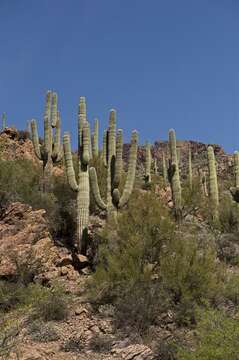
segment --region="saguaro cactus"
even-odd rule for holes
[[[188,155],[188,167],[189,185],[191,191],[192,189],[192,161],[191,148],[189,144]]]
[[[107,217],[116,220],[117,210],[123,207],[127,203],[132,192],[135,178],[135,174],[137,157],[137,146],[138,136],[136,131],[132,131],[130,155],[129,158],[128,171],[126,181],[122,195],[120,194],[119,185],[122,174],[123,164],[122,160],[123,144],[123,133],[120,128],[117,132],[117,139],[116,136],[116,110],[110,110],[110,118],[108,130],[104,135],[104,142],[103,140],[105,150],[103,152],[105,156],[105,163],[107,166],[107,197],[105,202],[100,195],[96,171],[94,167],[90,167],[90,179],[91,187],[94,197],[96,203],[99,208],[107,211]]]
[[[239,152],[237,151],[235,151],[234,154],[234,165],[235,183],[235,187],[231,187],[230,190],[231,193],[234,201],[237,201],[235,202],[239,203]]]
[[[60,141],[61,135],[61,123],[60,114],[57,110],[57,94],[52,92],[53,91],[48,91],[46,95],[46,101],[44,117],[44,141],[42,145],[40,145],[37,127],[37,123],[35,119],[32,119],[31,122],[32,140],[34,148],[35,153],[39,160],[43,161],[44,191],[46,187],[46,171],[48,176],[52,175],[51,174],[53,163],[59,162],[62,158],[62,150]],[[53,136],[53,128],[55,128],[55,136]]]
[[[79,137],[78,146],[78,175],[76,178],[72,157],[71,146],[69,133],[65,133],[63,139],[64,156],[65,160],[66,167],[66,171],[68,182],[72,190],[77,193],[77,234],[76,245],[78,252],[82,252],[87,243],[88,230],[90,197],[89,190],[89,173],[88,168],[90,157],[90,131],[88,122],[86,120],[81,123],[82,119],[79,115],[78,122]]]
[[[177,157],[176,136],[174,129],[170,129],[169,132],[169,140],[170,156],[168,172],[168,176],[172,192],[172,196],[173,200],[175,216],[178,221],[180,221],[182,217],[182,207],[181,190],[181,186],[180,179],[178,162]]]
[[[201,191],[204,197],[208,197],[207,182],[206,174],[204,170],[200,168],[198,170],[199,179],[201,187]]]
[[[166,163],[165,154],[163,151],[162,156],[162,170],[164,182],[164,183],[165,188],[168,184],[168,179],[167,168]]]
[[[158,169],[157,160],[158,159],[154,158],[154,174],[157,175],[158,175]]]
[[[92,154],[94,158],[97,158],[99,153],[98,137],[99,129],[99,122],[97,118],[96,117],[94,124],[93,140],[92,143]]]
[[[146,151],[145,158],[145,183],[147,184],[151,183],[151,169],[152,159],[151,150],[151,146],[147,141],[145,148],[145,153]]]
[[[6,127],[6,115],[5,111],[2,115],[2,129],[3,131]]]
[[[214,220],[217,220],[218,216],[219,199],[218,186],[217,178],[216,163],[215,159],[214,150],[212,146],[208,146],[207,150],[208,158],[209,178],[209,192],[210,202],[212,210],[212,216]]]

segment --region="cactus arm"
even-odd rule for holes
[[[67,177],[69,184],[73,191],[78,191],[79,188],[78,187],[76,180],[75,173],[73,165],[72,154],[71,150],[70,137],[68,133],[65,133],[63,138],[63,142],[64,156],[66,167],[66,171]]]
[[[163,151],[162,157],[162,161],[163,173],[164,185],[167,186],[168,180],[167,170],[165,157],[165,153]]]
[[[52,156],[55,161],[60,161],[58,160],[60,156],[59,155],[61,151],[61,121],[60,112],[58,112],[57,115],[57,120],[55,130],[55,136],[53,150]]]
[[[234,165],[235,181],[235,185],[238,189],[239,187],[239,152],[237,151],[235,151],[234,154]]]
[[[138,135],[136,130],[135,129],[132,133],[131,140],[131,144],[129,160],[128,171],[125,185],[122,196],[120,198],[118,207],[121,208],[127,203],[132,192],[135,178],[136,165],[137,161],[138,138]]]
[[[152,161],[151,150],[151,145],[148,143],[146,143],[146,155],[145,172],[145,179],[146,183],[150,183],[151,181],[151,165]]]
[[[207,150],[208,154],[209,175],[209,196],[210,196],[213,207],[213,210],[215,210],[215,216],[217,216],[217,207],[219,206],[219,202],[218,185],[217,180],[216,163],[215,158],[214,151],[212,146],[209,146]]]
[[[89,123],[86,121],[83,126],[82,133],[83,135],[82,139],[83,143],[83,147],[82,152],[81,161],[83,165],[88,165],[90,158],[90,132]]]
[[[77,233],[78,231],[77,240],[77,246],[80,251],[81,251],[83,245],[85,246],[86,244],[88,228],[89,218],[90,191],[89,188],[89,172],[87,171],[83,171],[79,173],[79,190],[77,194]]]
[[[36,155],[39,160],[42,160],[41,150],[40,148],[38,132],[37,128],[37,124],[35,119],[32,119],[31,121],[31,125],[32,139],[34,150]]]
[[[102,155],[104,166],[107,166],[107,132],[108,134],[107,130],[104,130],[103,139],[103,146]]]
[[[3,131],[6,127],[6,115],[5,111],[2,115],[2,129]]]
[[[96,171],[94,167],[91,167],[89,170],[90,182],[91,188],[95,201],[97,205],[100,209],[105,210],[107,209],[107,206],[103,200],[100,194],[100,190],[99,189],[97,176]]]
[[[111,111],[110,109],[109,129],[108,130],[108,161],[109,159],[111,160],[114,155],[115,157],[116,151],[116,135],[115,137],[116,129],[116,110],[112,109]]]
[[[89,129],[89,141],[88,139],[89,143],[89,150],[88,148],[89,154],[89,158],[92,159],[92,143],[91,132],[90,123],[87,121]]]
[[[115,170],[113,182],[114,187],[117,188],[119,185],[122,174],[123,166],[123,157],[122,159],[123,153],[123,133],[122,129],[119,129],[117,132],[116,145],[116,151],[115,166]]]
[[[99,138],[99,122],[97,118],[96,117],[94,124],[94,129],[93,138],[92,147],[93,157],[97,158],[99,153],[98,136]]]
[[[174,129],[170,129],[169,132],[169,142],[171,159],[170,164],[169,170],[171,187],[172,191],[174,207],[176,218],[181,221],[182,204],[181,191],[181,186],[180,179],[178,162],[177,157],[176,136]]]
[[[52,91],[48,90],[46,95],[45,106],[45,110],[44,117],[48,118],[49,123],[51,120],[51,112],[52,96]]]
[[[83,125],[86,120],[86,98],[81,96],[79,101],[78,114],[78,151],[80,154],[81,150],[82,144],[82,139]]]
[[[52,95],[52,99],[51,116],[51,124],[52,128],[55,128],[57,125],[58,117],[57,104],[58,102],[57,93],[53,92]]]

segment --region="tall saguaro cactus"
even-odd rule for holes
[[[72,190],[77,193],[77,236],[76,245],[78,252],[81,252],[86,245],[88,232],[89,212],[90,197],[89,188],[89,172],[88,168],[90,157],[90,131],[88,122],[85,120],[82,125],[81,120],[82,120],[79,116],[78,121],[79,138],[78,145],[78,175],[76,176],[73,164],[70,137],[68,133],[64,133],[63,141],[64,155],[66,167],[66,171],[68,182]]]
[[[189,184],[190,190],[192,190],[192,159],[191,148],[189,144],[188,155],[188,168]]]
[[[217,220],[218,218],[219,196],[217,176],[216,163],[215,159],[214,150],[212,146],[208,146],[207,151],[208,158],[209,178],[209,192],[210,202],[212,209],[212,216],[214,220]]]
[[[151,147],[150,143],[147,142],[145,148],[146,153],[145,156],[145,183],[147,184],[151,183],[151,166],[152,162]]]
[[[231,193],[234,201],[237,201],[235,202],[239,203],[239,152],[237,151],[235,151],[234,154],[234,167],[235,183],[235,187],[231,187],[230,190]]]
[[[176,135],[174,129],[170,129],[169,132],[169,140],[170,156],[168,172],[168,176],[172,192],[172,196],[173,200],[175,216],[178,221],[180,221],[182,217],[182,208],[181,187],[178,162],[177,156]]]
[[[97,158],[99,153],[98,137],[99,131],[99,122],[97,118],[96,117],[94,124],[93,140],[92,143],[92,154],[94,158]]]
[[[162,170],[164,182],[164,183],[165,188],[168,184],[168,179],[167,168],[166,163],[165,154],[163,151],[162,156]]]
[[[6,127],[6,115],[5,111],[2,115],[2,129],[3,131]]]
[[[130,154],[129,158],[128,171],[125,185],[122,194],[120,194],[119,185],[122,174],[123,166],[122,156],[123,150],[123,133],[121,129],[118,129],[116,138],[116,110],[111,110],[108,130],[104,135],[104,149],[103,153],[105,156],[104,162],[107,167],[107,192],[106,201],[103,200],[100,193],[96,171],[94,167],[90,167],[90,179],[91,187],[96,204],[101,209],[107,211],[107,217],[110,218],[116,219],[117,210],[121,208],[127,203],[132,192],[135,178],[135,174],[137,158],[137,148],[138,136],[136,131],[132,131]]]
[[[46,100],[44,118],[44,141],[42,145],[40,145],[37,127],[37,123],[35,119],[31,120],[31,124],[32,140],[34,148],[35,153],[38,159],[43,162],[43,165],[44,190],[46,186],[46,172],[49,177],[51,174],[53,163],[56,163],[60,161],[62,157],[62,152],[60,140],[61,138],[61,123],[60,114],[57,110],[57,94],[52,92],[53,91],[48,91],[46,95]],[[55,127],[55,137],[53,134],[53,130]]]

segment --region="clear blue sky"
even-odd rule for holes
[[[97,115],[100,120],[101,133],[108,121],[108,110],[115,107],[118,111],[118,126],[123,128],[127,141],[132,129],[136,128],[139,132],[141,142],[167,138],[168,129],[174,127],[179,139],[191,139],[211,143],[221,143],[228,152],[239,148],[239,0],[57,0],[0,0],[0,112],[7,112],[8,122],[24,129],[27,120],[34,117],[42,124],[44,105],[44,97],[47,89],[53,89],[58,92],[64,130],[70,130],[76,147],[77,115],[78,100],[80,95],[86,96],[90,122]]]

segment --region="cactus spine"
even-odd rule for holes
[[[189,179],[189,187],[191,191],[192,189],[192,157],[191,152],[191,148],[189,145],[188,154],[188,163]]]
[[[148,143],[146,143],[146,147],[145,148],[146,152],[145,159],[145,183],[147,184],[151,183],[151,166],[152,160],[151,149],[151,145]]]
[[[207,152],[208,156],[209,177],[209,193],[210,201],[212,208],[212,214],[213,220],[217,220],[218,216],[219,199],[218,186],[217,178],[216,163],[215,159],[214,150],[212,146],[208,146]]]
[[[94,158],[97,158],[99,153],[98,137],[99,129],[99,123],[98,119],[95,119],[94,126],[93,138],[92,147],[92,154]]]
[[[89,189],[89,171],[88,169],[90,157],[90,132],[89,125],[83,115],[82,109],[85,109],[83,103],[85,103],[85,98],[80,98],[80,110],[78,118],[78,135],[79,133],[78,142],[78,176],[76,177],[74,168],[73,164],[71,146],[69,133],[65,133],[63,139],[64,156],[65,160],[66,171],[68,182],[72,190],[77,193],[77,234],[76,245],[78,252],[85,252],[85,248],[87,244],[88,231],[89,213],[90,196]]]
[[[176,137],[175,131],[171,128],[169,131],[169,137],[170,157],[168,173],[168,177],[170,182],[174,207],[175,216],[178,221],[181,221],[182,215],[182,206],[181,191],[181,187],[178,162],[177,156]]]
[[[2,129],[3,131],[6,127],[6,115],[5,111],[2,115]]]
[[[111,110],[108,130],[104,134],[103,149],[106,149],[102,152],[105,156],[104,162],[107,166],[107,197],[105,202],[100,195],[96,171],[94,167],[90,167],[90,179],[91,187],[96,204],[101,209],[107,211],[107,217],[116,220],[117,210],[123,207],[127,203],[132,192],[135,178],[135,174],[137,158],[137,146],[138,136],[136,131],[132,131],[130,155],[129,158],[128,171],[126,181],[122,195],[120,194],[119,185],[122,174],[123,166],[122,156],[123,150],[123,132],[120,128],[117,132],[117,138],[116,135],[116,110]]]
[[[61,134],[61,124],[60,115],[57,111],[57,94],[52,92],[53,91],[48,91],[46,95],[46,100],[44,118],[44,144],[40,146],[36,120],[31,120],[31,135],[35,153],[39,160],[43,161],[43,167],[44,187],[45,190],[46,186],[46,181],[45,175],[46,171],[50,177],[51,174],[53,163],[56,163],[60,161],[62,157],[62,153],[60,140]],[[53,138],[53,128],[55,128],[55,135]]]

